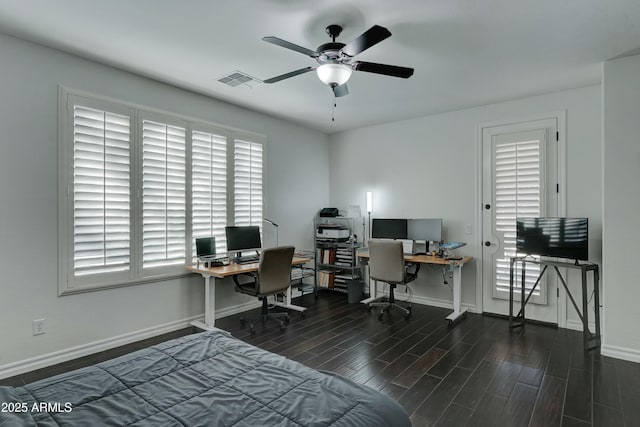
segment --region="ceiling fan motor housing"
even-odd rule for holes
[[[315,58],[319,64],[342,62],[343,56],[339,51],[346,45],[343,43],[334,42],[331,42],[320,45],[316,50],[319,54],[319,56]]]

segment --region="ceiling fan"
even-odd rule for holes
[[[335,41],[342,31],[342,27],[338,25],[329,25],[326,29],[327,34],[332,38],[332,42],[322,44],[314,51],[273,36],[262,37],[262,40],[306,55],[315,59],[319,65],[315,67],[307,67],[290,72],[265,80],[264,83],[270,84],[315,70],[320,80],[332,88],[335,97],[341,97],[349,94],[347,83],[353,71],[361,71],[403,78],[408,78],[413,75],[414,69],[406,67],[360,61],[352,61],[355,56],[391,36],[391,32],[385,27],[375,25],[352,41],[346,44]]]

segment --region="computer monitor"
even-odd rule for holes
[[[247,250],[256,250],[261,248],[260,230],[258,226],[228,226],[225,228],[227,243],[227,247],[228,251],[232,251],[239,252]]]
[[[407,226],[407,238],[411,240],[421,240],[435,242],[440,242],[442,239],[442,221],[441,217],[436,219],[409,219]]]
[[[372,238],[402,239],[407,239],[407,219],[388,219],[374,218],[372,221],[372,228],[371,232]]]
[[[206,237],[202,238],[196,238],[196,252],[198,257],[210,257],[216,254],[216,244],[215,237]]]

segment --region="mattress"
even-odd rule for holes
[[[0,387],[0,400],[5,410],[0,413],[0,426],[217,426],[378,426],[407,427],[411,425],[405,411],[394,401],[372,389],[333,374],[319,371],[240,341],[223,331],[212,331],[182,337],[111,360],[19,387]]]

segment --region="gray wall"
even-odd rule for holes
[[[444,239],[466,241],[467,245],[459,250],[461,254],[474,256],[477,261],[463,268],[463,282],[462,305],[472,309],[476,307],[476,289],[482,284],[475,279],[481,250],[479,243],[477,217],[480,204],[478,186],[479,126],[493,122],[517,122],[532,117],[567,110],[567,215],[589,217],[591,242],[590,253],[595,262],[600,260],[601,232],[601,90],[599,85],[518,100],[358,129],[331,135],[331,161],[330,186],[331,204],[343,209],[350,204],[358,204],[365,207],[365,191],[374,191],[374,217],[444,218]],[[452,302],[451,290],[443,285],[439,269],[426,270],[412,286],[414,294],[424,302],[440,304]],[[566,308],[568,327],[578,327],[578,318],[569,304]],[[570,286],[578,288],[578,277],[572,274],[569,278]],[[464,234],[464,224],[472,224],[472,235]]]
[[[62,297],[57,296],[57,93],[59,85],[267,135],[266,217],[280,223],[279,241],[305,248],[312,247],[312,220],[318,209],[328,204],[328,138],[325,134],[112,68],[0,34],[0,50],[2,77],[0,84],[0,247],[0,373],[7,364],[108,339],[167,324],[202,314],[204,310],[202,277],[193,277]],[[255,300],[234,293],[232,283],[223,283],[218,289],[216,306],[221,309]],[[32,319],[46,318],[48,333],[32,337]],[[271,237],[265,227],[265,239]]]
[[[640,311],[637,304],[640,299],[640,283],[636,256],[639,251],[640,233],[638,224],[640,213],[640,55],[607,62],[604,64],[603,83],[603,119],[604,123],[603,142],[603,275],[604,337],[603,354],[640,362]]]

